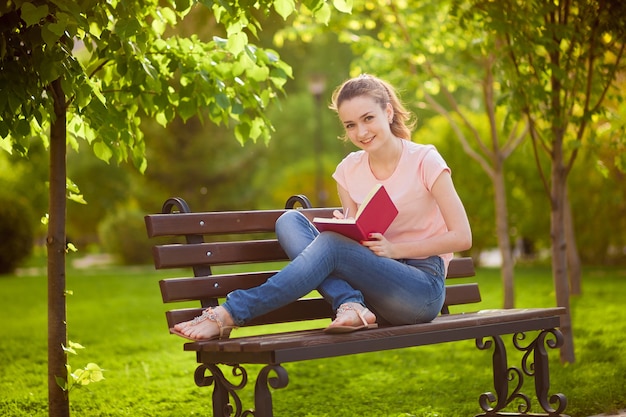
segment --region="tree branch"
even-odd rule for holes
[[[492,166],[486,161],[484,157],[474,150],[470,145],[465,135],[460,127],[448,111],[429,94],[424,91],[424,96],[427,102],[434,108],[436,112],[445,117],[449,121],[451,126],[460,142],[465,152],[473,159],[477,161],[491,178],[494,178],[494,172]]]

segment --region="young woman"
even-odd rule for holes
[[[172,332],[193,340],[204,340],[227,337],[232,329],[258,316],[285,305],[317,289],[336,311],[336,318],[324,331],[331,333],[346,332],[376,327],[379,322],[397,325],[427,322],[436,317],[444,302],[446,269],[454,252],[470,249],[472,238],[467,215],[452,182],[450,170],[434,146],[411,143],[410,116],[389,84],[373,76],[363,75],[344,82],[333,94],[331,108],[336,111],[345,129],[346,137],[360,150],[350,154],[338,165],[334,174],[344,212],[354,213],[373,186],[382,182],[400,212],[385,234],[373,233],[368,241],[358,242],[332,232],[320,233],[298,210],[288,211],[277,220],[276,228],[277,238],[292,262],[258,288],[232,291],[222,305],[205,310],[202,315],[193,320],[176,325]],[[343,217],[342,212],[336,211],[335,217]]]

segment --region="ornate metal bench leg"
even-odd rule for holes
[[[555,394],[549,397],[549,390],[550,386],[549,375],[549,364],[546,346],[553,349],[562,346],[564,342],[562,334],[558,329],[543,330],[534,341],[526,347],[522,347],[518,342],[524,338],[514,338],[514,343],[517,349],[526,352],[524,356],[523,363],[524,372],[531,377],[534,373],[535,385],[535,390],[539,404],[546,413],[550,416],[561,416],[567,405],[567,399],[565,395],[561,393]],[[531,352],[534,352],[533,363],[528,364],[528,359]],[[550,404],[555,404],[556,408],[552,408]]]
[[[254,414],[255,417],[273,417],[273,408],[271,392],[270,393],[269,386],[270,386],[274,389],[278,389],[286,387],[288,383],[288,375],[286,370],[279,364],[265,366],[259,373],[255,387],[255,407],[256,411]],[[275,373],[276,377],[270,377],[271,372]]]
[[[232,376],[240,379],[239,383],[235,384],[228,381],[221,369],[215,364],[202,364],[196,368],[194,377],[196,384],[201,387],[214,385],[212,398],[213,402],[213,417],[243,417],[247,416],[264,417],[273,417],[273,409],[271,393],[269,387],[276,389],[285,388],[289,382],[287,372],[280,364],[273,364],[264,366],[259,373],[255,385],[255,409],[244,410],[238,391],[244,388],[248,381],[247,371],[240,364],[232,365]],[[276,376],[269,377],[272,371]],[[211,375],[205,375],[208,369]]]
[[[219,367],[214,364],[202,364],[196,369],[194,377],[196,385],[200,387],[209,386],[214,383],[214,388],[212,397],[214,417],[237,417],[242,416],[242,403],[237,391],[243,389],[247,384],[248,379],[246,370],[239,365],[232,365],[232,375],[237,378],[241,378],[239,383],[235,384],[228,381]],[[206,370],[210,370],[211,376],[206,376]],[[234,405],[230,401],[231,397]]]
[[[480,395],[479,404],[485,413],[477,416],[528,416],[569,417],[563,413],[567,405],[567,400],[564,394],[555,394],[549,397],[549,366],[546,345],[551,348],[560,347],[563,343],[562,333],[556,329],[548,329],[540,332],[538,336],[524,347],[522,344],[526,337],[524,333],[517,333],[513,335],[513,345],[519,352],[524,352],[521,362],[521,369],[516,367],[508,367],[506,348],[500,336],[492,336],[490,340],[476,339],[477,349],[484,350],[494,347],[492,358],[493,366],[493,374],[495,393],[489,392]],[[536,397],[545,414],[530,414],[531,408],[531,401],[528,395],[521,392],[524,381],[524,375],[534,377]],[[503,409],[515,402],[517,404],[517,413],[501,413]],[[509,382],[515,382],[515,387],[509,395]],[[549,404],[556,404],[555,409]]]

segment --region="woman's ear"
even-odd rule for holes
[[[394,114],[393,105],[392,107],[391,103],[387,103],[386,110],[386,112],[389,124],[390,124],[393,122]]]

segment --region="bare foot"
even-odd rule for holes
[[[220,338],[227,338],[234,327],[234,322],[228,312],[222,307],[219,306],[215,308],[208,308],[199,316],[189,321],[179,323],[174,326],[174,333],[186,338],[193,340],[210,340]]]

